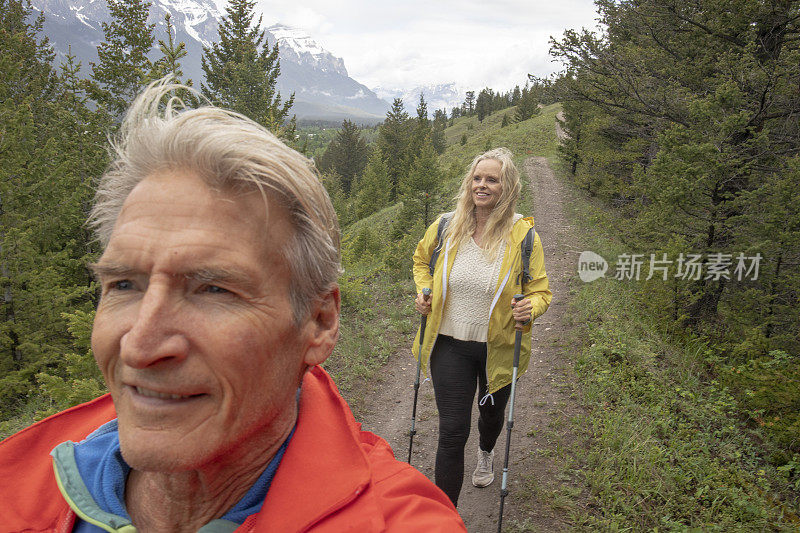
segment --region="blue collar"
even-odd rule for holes
[[[74,531],[103,531],[94,527],[84,528],[96,522],[118,529],[130,524],[130,518],[125,507],[124,493],[126,481],[130,468],[121,456],[117,419],[103,425],[78,444],[68,441],[57,446],[51,453],[62,493],[79,518]],[[267,467],[240,501],[219,520],[238,525],[242,524],[246,518],[260,510],[287,446],[294,433],[294,427]],[[82,522],[80,518],[88,518],[90,522]]]

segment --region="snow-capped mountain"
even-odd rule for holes
[[[287,95],[291,92],[295,92],[295,104],[292,111],[300,118],[325,118],[331,120],[340,120],[353,116],[353,108],[372,114],[371,121],[364,117],[357,120],[372,122],[377,122],[383,119],[389,105],[368,88],[349,77],[342,58],[336,57],[318,44],[306,33],[302,30],[281,24],[276,24],[266,29],[269,44],[278,41],[281,72],[277,84],[283,95]]]
[[[106,0],[34,0],[30,3],[35,10],[43,12],[45,16],[44,32],[49,38],[57,54],[56,63],[60,62],[70,48],[72,52],[83,65],[83,72],[86,76],[90,71],[90,62],[97,60],[96,48],[103,40],[102,22],[110,22]],[[200,60],[203,46],[208,46],[218,38],[217,28],[221,15],[215,3],[211,0],[155,0],[151,6],[148,22],[155,23],[154,33],[156,44],[159,39],[166,40],[166,25],[163,19],[168,12],[171,16],[176,40],[185,43],[188,54],[182,62],[185,77],[193,79],[197,87],[203,78]]]
[[[282,60],[291,61],[300,64],[304,64],[325,72],[334,72],[343,76],[348,76],[343,59],[335,56],[323,48],[302,30],[281,24],[275,24],[266,29],[279,44],[279,54]]]
[[[270,46],[278,41],[281,70],[277,85],[284,99],[295,92],[295,101],[292,111],[300,119],[337,121],[347,118],[360,122],[379,122],[389,106],[368,88],[349,77],[343,61],[326,50],[301,30],[280,24],[276,24],[267,29],[267,40]],[[105,0],[31,0],[32,8],[45,14],[44,31],[56,51],[56,64],[60,64],[69,49],[83,65],[82,74],[88,77],[91,62],[97,61],[96,47],[103,41],[102,22],[111,22]],[[192,79],[198,89],[204,77],[200,61],[203,49],[218,40],[218,25],[224,13],[218,0],[152,0],[148,22],[156,24],[154,31],[155,41],[166,40],[165,14],[169,13],[176,33],[176,41],[186,43],[187,55],[181,61],[185,79]]]
[[[413,114],[419,102],[420,95],[423,94],[427,105],[429,117],[438,109],[447,109],[448,113],[454,107],[460,106],[464,102],[467,89],[453,82],[445,84],[418,86],[408,90],[387,89],[382,87],[376,87],[372,90],[381,98],[391,103],[395,98],[402,98],[406,111]]]

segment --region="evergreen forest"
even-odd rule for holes
[[[584,247],[611,262],[604,279],[582,284],[575,255],[566,353],[584,416],[569,420],[580,444],[556,453],[568,483],[548,491],[525,479],[520,506],[549,505],[569,529],[620,531],[800,531],[800,5],[797,0],[595,0],[602,30],[568,30],[551,40],[550,54],[565,66],[561,73],[545,78],[531,75],[512,91],[471,90],[460,107],[430,110],[423,95],[416,103],[395,99],[381,124],[370,128],[346,120],[337,128],[298,125],[292,113],[293,95],[274,90],[280,71],[277,45],[266,42],[253,0],[230,0],[215,44],[203,52],[204,81],[185,79],[181,66],[185,45],[147,25],[149,3],[144,0],[106,0],[112,17],[94,64],[81,66],[71,54],[59,65],[42,31],[44,21],[24,0],[0,0],[0,438],[43,418],[106,392],[92,355],[90,336],[99,291],[87,267],[101,251],[85,225],[95,182],[109,163],[107,145],[129,103],[144,85],[167,76],[197,90],[178,94],[189,106],[208,101],[252,118],[313,159],[340,219],[344,273],[340,279],[343,313],[341,339],[327,367],[357,414],[363,414],[366,385],[401,351],[406,358],[419,317],[413,313],[412,254],[427,225],[448,209],[473,156],[500,145],[512,149],[520,169],[529,157],[544,156],[571,193],[570,220]],[[526,184],[517,210],[529,216],[536,201]],[[523,516],[515,514],[508,531],[536,531]]]

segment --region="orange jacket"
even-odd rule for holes
[[[317,367],[307,373],[303,383],[297,427],[273,480],[261,512],[248,518],[236,532],[343,532],[412,531],[443,532],[466,531],[462,521],[445,494],[414,468],[395,459],[389,445],[381,438],[369,432],[361,431],[346,403],[325,371]],[[80,441],[95,429],[116,416],[110,395],[56,414],[4,440],[0,447],[0,531],[71,532],[76,516],[62,497],[56,485],[50,452],[55,446],[66,440]]]

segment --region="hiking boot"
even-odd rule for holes
[[[483,451],[479,447],[477,465],[472,476],[472,482],[475,487],[483,488],[489,485],[494,481],[493,464],[493,450],[490,452]]]

